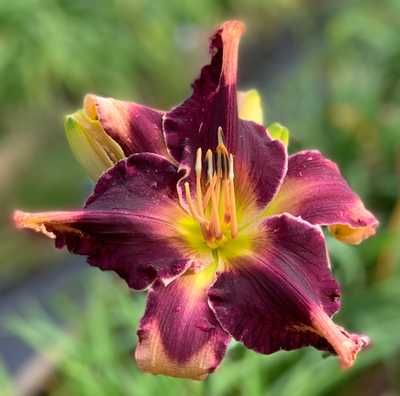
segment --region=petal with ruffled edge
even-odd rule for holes
[[[289,157],[288,171],[279,192],[267,208],[266,214],[271,215],[286,212],[299,216],[313,224],[324,225],[329,225],[333,235],[341,241],[353,244],[357,244],[374,234],[379,222],[371,212],[366,209],[358,195],[354,193],[342,176],[336,164],[326,158],[319,151],[302,151]]]
[[[224,356],[230,337],[220,326],[208,304],[207,291],[215,275],[215,268],[213,264],[210,267],[198,273],[188,272],[165,287],[161,282],[156,282],[150,290],[145,314],[140,323],[138,334],[139,341],[135,353],[135,358],[140,369],[152,373],[199,380],[206,378],[208,374],[214,371]]]
[[[357,354],[369,342],[366,337],[350,334],[333,322],[330,317],[339,309],[339,288],[330,271],[324,237],[318,226],[313,226],[298,218],[285,214],[272,217],[264,221],[252,255],[230,259],[225,268],[209,291],[210,304],[223,328],[239,341],[243,342],[246,346],[261,353],[269,354],[280,349],[290,350],[304,346],[311,345],[319,349],[335,352],[338,356],[342,367],[351,367]]]
[[[220,26],[210,40],[211,63],[202,68],[199,78],[192,84],[193,92],[191,97],[164,115],[163,128],[167,145],[172,155],[186,171],[188,176],[194,165],[194,156],[198,147],[202,148],[204,153],[210,148],[213,152],[218,144],[217,131],[220,126],[224,134],[224,141],[229,152],[235,156],[235,171],[238,186],[242,186],[244,190],[250,189],[254,191],[254,197],[258,206],[262,207],[271,200],[278,189],[286,171],[287,163],[287,156],[286,149],[280,141],[272,139],[263,126],[251,121],[239,120],[238,113],[237,92],[236,88],[239,42],[244,29],[243,23],[236,21],[228,21]]]
[[[71,252],[87,256],[89,263],[102,269],[116,271],[133,289],[145,289],[158,277],[167,283],[185,271],[191,264],[194,255],[180,239],[175,227],[175,220],[182,215],[181,210],[177,205],[176,184],[178,176],[175,166],[162,157],[154,154],[136,154],[120,162],[100,178],[93,193],[82,210],[61,212],[27,213],[18,211],[13,215],[17,227],[32,229],[43,233],[50,237],[55,238],[56,246],[60,248],[66,245]]]
[[[105,132],[121,146],[126,156],[136,153],[147,152],[159,154],[171,159],[167,150],[162,131],[162,120],[163,112],[137,103],[102,97],[90,94],[84,98],[84,109],[87,115],[91,118],[99,121]]]

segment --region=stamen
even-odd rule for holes
[[[208,166],[207,167],[207,172],[208,180],[211,184],[211,181],[213,177],[214,172],[213,169],[213,158],[212,151],[209,149],[208,148],[206,155],[207,162]]]
[[[216,202],[219,203],[220,201],[221,185],[222,177],[219,177],[218,175],[218,180],[217,180],[215,192],[216,196]],[[219,206],[218,204],[217,207]]]
[[[229,171],[229,175],[228,173],[229,180],[233,181],[234,179],[234,169],[233,160],[234,162],[233,156],[231,153],[229,156],[229,167],[228,165]]]
[[[206,192],[204,196],[204,205],[203,203],[204,208],[207,208],[211,197],[211,192],[214,190],[216,182],[217,182],[217,176],[215,175],[212,179]]]
[[[222,155],[220,150],[217,150],[217,174],[219,178],[222,178]]]
[[[223,138],[223,131],[221,127],[219,127],[218,130],[218,144],[216,149],[217,153],[220,152],[221,152],[223,156],[229,156],[228,151],[224,143]]]
[[[218,138],[218,146],[224,146],[223,133],[223,131],[221,127],[219,127],[217,132]]]
[[[226,180],[223,180],[223,188],[224,206],[224,220],[226,223],[230,223],[231,219],[231,214],[230,195],[229,183],[228,179],[224,179]]]
[[[196,199],[199,212],[200,216],[204,218],[203,197],[201,183],[202,161],[202,152],[201,148],[198,148],[196,155],[196,163],[195,167],[196,177]]]
[[[196,153],[196,162],[195,167],[196,177],[201,176],[202,166],[202,149],[200,148],[199,147]]]
[[[219,205],[219,210],[220,218],[222,215],[222,223],[226,222],[225,221],[226,203],[226,191],[224,188],[225,183],[225,179],[224,179],[219,183],[221,183],[220,192],[221,198],[220,196]]]
[[[199,215],[193,201],[191,196],[190,187],[188,182],[185,182],[184,184],[186,200],[188,204],[191,215],[201,224],[204,224],[205,220]]]
[[[226,154],[223,158],[223,175],[224,179],[228,178],[229,170],[228,157]]]
[[[212,204],[211,213],[211,217],[212,215],[211,222],[211,226],[215,232],[215,235],[216,239],[220,239],[222,235],[221,232],[221,226],[219,216],[218,205],[217,196],[216,198],[216,193],[213,188],[211,191],[211,206]]]

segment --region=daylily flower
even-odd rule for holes
[[[343,368],[351,367],[358,352],[368,344],[368,337],[350,333],[332,321],[332,317],[340,308],[340,289],[331,272],[322,226],[329,226],[335,236],[346,242],[357,243],[374,234],[378,222],[344,180],[335,164],[316,151],[304,151],[287,156],[287,130],[276,124],[271,128],[281,139],[273,139],[263,126],[251,119],[263,122],[259,110],[247,114],[242,105],[239,117],[236,83],[239,41],[244,29],[242,22],[229,21],[219,27],[210,40],[211,63],[202,68],[199,78],[193,82],[193,94],[185,101],[166,113],[131,103],[91,96],[85,100],[86,115],[98,124],[122,149],[127,158],[118,162],[101,176],[82,210],[36,213],[15,212],[14,219],[18,227],[36,230],[54,239],[57,247],[66,246],[73,253],[87,256],[89,264],[118,273],[133,290],[149,290],[147,307],[140,324],[135,355],[139,368],[148,372],[202,380],[218,366],[232,337],[249,348],[263,354],[309,346],[336,354]]]

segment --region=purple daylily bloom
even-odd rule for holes
[[[320,226],[327,225],[340,240],[356,244],[375,233],[378,222],[344,180],[335,164],[316,151],[304,151],[288,157],[285,145],[272,137],[261,124],[239,118],[236,87],[238,48],[244,25],[237,21],[227,21],[219,27],[210,40],[211,63],[202,68],[199,78],[193,83],[193,96],[168,112],[158,111],[137,104],[90,96],[85,101],[86,111],[122,149],[126,157],[102,175],[83,209],[74,211],[38,213],[14,212],[16,226],[41,232],[54,239],[58,248],[65,246],[73,253],[87,256],[89,264],[118,273],[134,290],[149,290],[147,307],[140,324],[135,355],[139,367],[147,372],[202,380],[218,366],[232,337],[255,351],[267,354],[283,349],[290,350],[309,345],[336,354],[343,368],[351,367],[358,352],[369,343],[367,337],[350,333],[331,320],[340,307],[340,289],[331,272],[325,240]]]

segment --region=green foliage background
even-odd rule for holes
[[[219,371],[203,384],[144,375],[137,372],[128,352],[134,348],[136,324],[143,310],[144,298],[134,297],[114,278],[89,270],[81,282],[89,282],[87,302],[75,305],[63,290],[55,303],[69,330],[58,325],[38,308],[26,318],[7,321],[7,326],[40,351],[47,351],[55,345],[63,352],[57,358],[57,373],[46,386],[49,395],[187,395],[368,395],[399,394],[400,316],[400,281],[398,268],[400,260],[400,2],[396,0],[303,1],[299,0],[147,1],[143,0],[16,0],[0,2],[0,195],[3,210],[0,214],[0,289],[25,278],[39,267],[59,265],[64,253],[54,252],[48,242],[29,234],[14,232],[9,225],[9,213],[15,206],[36,210],[79,206],[89,186],[84,174],[69,152],[62,130],[62,115],[80,107],[83,95],[88,92],[130,99],[163,108],[173,105],[188,95],[190,82],[206,59],[205,46],[207,35],[218,22],[232,16],[245,20],[249,28],[243,44],[241,74],[246,88],[258,88],[264,97],[267,122],[280,121],[292,131],[291,152],[303,148],[318,148],[339,164],[347,179],[381,221],[380,234],[358,247],[350,247],[329,239],[334,270],[344,289],[344,309],[336,319],[353,330],[368,333],[375,343],[372,349],[362,354],[354,370],[342,374],[333,358],[321,359],[321,353],[310,349],[264,356],[246,351],[239,345],[233,345]],[[1,388],[14,392],[12,383],[6,388],[7,376],[0,373]],[[293,51],[297,56],[284,56]]]

